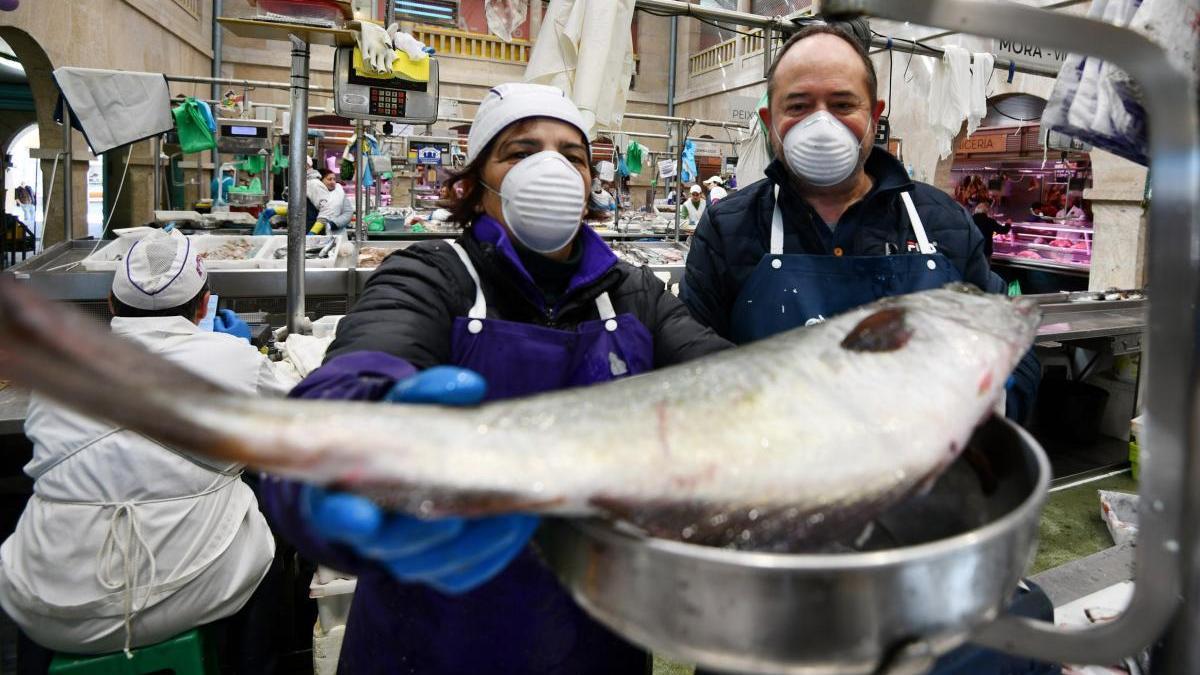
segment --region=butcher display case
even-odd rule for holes
[[[1008,264],[1012,266],[1067,272],[1086,275],[1090,269],[1093,240],[1092,223],[1084,220],[1057,222],[1013,222],[1009,234],[995,234],[993,242],[993,261]]]

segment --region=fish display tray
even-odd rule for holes
[[[209,254],[227,245],[245,243],[249,245],[245,256],[235,259],[205,259],[205,265],[208,270],[221,269],[237,270],[242,269],[255,269],[259,267],[257,258],[271,237],[266,237],[215,235],[188,235],[193,251],[198,254]],[[147,230],[131,232],[103,246],[82,261],[82,267],[89,271],[114,271],[121,265],[132,246],[146,234]]]
[[[790,554],[732,551],[646,537],[621,526],[597,521],[552,519],[539,531],[538,544],[545,558],[585,611],[620,635],[655,652],[721,672],[755,673],[862,674],[885,672],[925,672],[937,657],[966,642],[973,629],[999,616],[1035,550],[1038,524],[1050,477],[1050,465],[1043,451],[1027,431],[994,417],[976,431],[969,448],[926,494],[914,496],[885,513],[844,553]]]
[[[326,245],[330,240],[334,240],[334,244],[326,255],[313,258],[307,258],[305,268],[332,268],[348,245],[344,236],[310,236],[306,238],[306,248]],[[282,248],[287,249],[287,237],[282,235],[273,235],[257,257],[257,266],[261,269],[285,269],[287,265],[287,257],[275,258],[275,252]]]

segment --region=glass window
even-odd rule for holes
[[[755,14],[767,16],[786,15],[809,8],[813,5],[813,0],[752,0],[751,7],[751,12]]]
[[[725,30],[708,23],[701,23],[699,42],[699,50],[707,49],[736,36],[736,32],[732,30]],[[739,8],[737,0],[701,0],[698,4],[702,7],[721,9],[735,11]]]

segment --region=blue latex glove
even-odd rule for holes
[[[303,492],[303,505],[309,523],[316,535],[352,547],[359,555],[378,562],[400,580],[424,583],[446,594],[459,594],[480,586],[500,572],[524,548],[539,523],[539,517],[521,514],[472,519],[457,518],[423,519],[384,511],[364,497],[340,492],[331,492],[309,486]],[[474,405],[483,399],[487,387],[481,376],[469,370],[440,365],[397,383],[385,397],[386,401],[451,405]]]
[[[213,325],[213,332],[227,334],[250,341],[251,337],[250,329],[248,324],[237,316],[232,310],[226,309],[220,309],[214,318]]]

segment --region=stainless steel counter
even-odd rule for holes
[[[0,389],[0,435],[23,434],[25,421],[30,396],[28,390],[8,385]]]
[[[1145,299],[1070,301],[1070,298],[1079,298],[1079,294],[1050,294],[1030,297],[1040,303],[1043,316],[1038,332],[1038,343],[1073,341],[1097,338],[1114,338],[1115,353],[1126,353],[1140,350],[1141,335],[1146,329],[1147,308]]]

